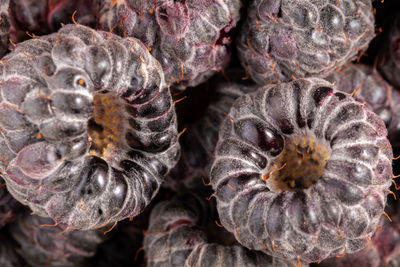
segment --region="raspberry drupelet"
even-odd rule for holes
[[[215,90],[215,94],[213,91],[211,101],[199,120],[192,123],[186,124],[187,130],[179,139],[182,149],[180,160],[167,176],[163,185],[172,188],[179,190],[181,186],[188,188],[194,188],[200,186],[205,182],[209,180],[206,176],[212,160],[214,149],[218,139],[218,131],[221,124],[233,103],[237,98],[246,93],[254,91],[257,87],[246,84],[241,84],[237,82],[229,82],[219,80],[212,84]]]
[[[150,202],[157,193],[163,178],[179,159],[179,145],[177,140],[176,117],[170,93],[165,83],[161,67],[139,40],[132,38],[123,39],[107,32],[95,31],[87,27],[77,24],[65,26],[57,33],[19,43],[12,53],[8,54],[1,65],[0,142],[2,160],[0,164],[9,191],[17,200],[31,208],[36,215],[51,217],[56,223],[63,223],[71,229],[89,229],[138,215]]]
[[[98,0],[100,7],[98,14],[98,24],[100,29],[113,32],[123,36],[132,36],[139,39],[150,49],[152,54],[162,65],[165,75],[166,82],[178,89],[184,89],[188,86],[195,86],[207,80],[217,71],[224,69],[228,65],[230,58],[230,46],[232,34],[240,17],[241,0],[225,0],[213,1],[207,0],[185,1],[161,0],[152,1],[142,0]]]
[[[203,267],[216,266],[222,266],[239,267],[243,266],[288,267],[293,265],[290,262],[272,257],[261,252],[249,250],[237,244],[231,244],[226,240],[219,240],[220,243],[214,243],[207,241],[211,237],[218,240],[217,235],[214,233],[208,236],[209,224],[213,209],[211,204],[207,202],[201,194],[187,193],[183,193],[168,201],[164,201],[157,204],[151,213],[149,227],[145,235],[144,246],[147,262],[147,266],[180,266],[184,267],[195,266]],[[211,222],[216,228],[215,222]],[[225,230],[219,228],[221,232]],[[221,244],[225,242],[229,244]]]
[[[8,10],[9,8],[9,0],[0,0],[0,58],[4,56],[7,53],[8,49],[10,30],[10,18]]]
[[[10,38],[15,44],[30,38],[29,36],[50,34],[57,31],[63,24],[68,24],[74,21],[88,26],[95,25],[95,10],[93,6],[93,0],[9,0],[9,11],[11,23],[11,29]]]
[[[322,263],[318,266],[325,267],[393,267],[400,266],[400,238],[399,223],[398,219],[394,217],[391,212],[393,222],[391,222],[386,218],[381,218],[380,225],[371,239],[367,248],[353,254],[346,255],[340,258],[331,258],[321,262]]]
[[[384,121],[388,131],[388,137],[394,151],[399,150],[400,148],[400,93],[384,80],[376,70],[366,65],[357,65],[349,64],[344,66],[342,70],[334,73],[327,78],[330,81],[335,83],[338,90],[352,95],[359,102],[364,103]]]
[[[254,93],[248,94],[237,99],[220,129],[214,162],[210,172],[211,181],[222,225],[236,236],[237,240],[244,246],[254,250],[260,250],[268,254],[290,260],[298,259],[307,263],[315,262],[327,258],[356,252],[366,247],[383,213],[388,191],[392,181],[392,149],[386,137],[387,133],[384,123],[377,115],[355,100],[350,95],[335,90],[331,83],[317,78],[309,78],[263,87]]]
[[[40,217],[35,215],[30,215],[27,211],[18,215],[16,223],[12,224],[9,231],[14,240],[17,242],[20,248],[18,252],[21,257],[32,267],[50,266],[85,266],[83,263],[96,252],[97,246],[107,238],[101,229],[84,231],[75,231],[64,233],[65,227],[53,225],[53,221],[49,218]]]
[[[356,57],[358,52],[366,49],[369,43],[374,36],[374,18],[370,0],[300,0],[296,1],[290,0],[251,0],[248,9],[248,17],[240,30],[237,47],[240,60],[242,64],[254,80],[261,85],[278,81],[289,81],[295,78],[312,77],[323,77]]]

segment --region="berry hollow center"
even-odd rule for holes
[[[329,147],[316,141],[314,138],[308,137],[301,137],[290,140],[287,140],[285,148],[279,156],[272,162],[269,174],[267,174],[271,189],[278,192],[285,191],[294,191],[306,189],[317,183],[318,179],[324,174],[325,166],[330,156],[331,152]]]
[[[94,105],[94,111],[92,116],[88,122],[88,131],[89,139],[91,144],[89,154],[110,160],[112,159],[113,152],[120,147],[123,134],[124,117],[123,116],[124,112],[120,108],[125,106],[117,95],[113,93],[107,93],[105,94],[95,94],[93,99]]]

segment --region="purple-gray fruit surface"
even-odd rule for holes
[[[330,75],[327,79],[332,82],[335,82],[338,90],[351,94],[358,101],[365,104],[378,115],[384,121],[388,131],[388,138],[394,150],[400,148],[400,93],[382,78],[380,74],[371,67],[364,65],[358,65],[348,64],[343,67],[343,69]]]
[[[10,0],[9,11],[9,15],[11,22],[11,30],[10,37],[13,42],[17,43],[30,38],[29,36],[49,34],[55,32],[64,24],[68,24],[74,21],[80,24],[89,25],[95,25],[95,9],[93,5],[93,0]]]
[[[8,50],[9,39],[10,31],[10,18],[8,10],[9,8],[9,0],[0,0],[0,57],[4,56]]]
[[[211,77],[215,72],[223,69],[228,65],[230,58],[230,45],[233,32],[240,17],[239,11],[241,7],[241,0],[198,0],[184,1],[162,0],[151,1],[143,0],[98,0],[100,7],[98,14],[99,28],[117,33],[122,36],[132,36],[139,39],[150,49],[152,54],[161,64],[165,73],[166,82],[178,89],[184,89],[188,86],[195,86]]]
[[[179,145],[177,140],[176,117],[171,97],[165,83],[161,67],[139,40],[132,38],[123,39],[115,35],[93,30],[85,26],[72,24],[65,26],[57,33],[19,43],[13,52],[4,57],[0,69],[2,74],[1,83],[0,123],[1,131],[0,142],[3,159],[0,163],[9,192],[19,201],[28,206],[38,215],[51,217],[54,221],[68,225],[72,229],[89,229],[138,215],[149,203],[157,193],[163,178],[179,159]]]
[[[385,37],[382,44],[380,54],[380,60],[377,65],[382,75],[387,81],[398,89],[400,89],[400,15],[397,14],[391,21],[390,25],[385,32]]]
[[[19,215],[16,223],[11,225],[10,230],[11,235],[21,248],[18,251],[19,255],[31,266],[85,266],[84,261],[95,254],[98,245],[106,239],[103,230],[74,231],[64,232],[65,226],[54,225],[54,222],[49,218],[40,217],[35,215],[30,215],[28,211]]]
[[[211,243],[207,241],[207,233],[201,229],[202,226],[207,225],[207,221],[210,217],[210,204],[203,198],[193,193],[186,193],[174,198],[173,200],[160,202],[156,205],[151,213],[149,227],[145,235],[144,246],[148,266],[197,266],[202,267],[217,266],[236,267],[243,266],[288,267],[292,265],[288,261],[277,259],[260,252],[249,250],[239,245],[223,245],[216,243]]]
[[[242,64],[254,80],[261,85],[278,81],[288,81],[295,78],[312,77],[323,77],[356,57],[359,51],[365,50],[374,35],[374,17],[372,11],[372,5],[370,0],[303,0],[296,1],[290,0],[251,0],[248,9],[248,16],[243,26],[240,30],[237,47],[240,60]]]
[[[336,90],[332,84],[324,80],[316,78],[309,78],[281,84],[262,87],[258,91],[242,96],[236,100],[221,127],[213,164],[210,172],[211,182],[217,202],[217,206],[222,225],[236,236],[237,240],[245,247],[289,260],[300,259],[308,264],[345,253],[354,253],[366,247],[383,213],[389,188],[392,183],[392,152],[384,122],[374,113],[347,94]]]
[[[179,139],[182,149],[181,157],[179,161],[166,178],[164,185],[178,189],[181,184],[188,188],[194,188],[202,185],[203,182],[208,182],[207,174],[210,162],[212,160],[214,149],[218,139],[219,126],[226,116],[235,99],[244,94],[255,90],[255,86],[246,85],[234,82],[220,81],[214,85],[216,87],[211,102],[200,119],[193,123],[186,125],[187,131]]]

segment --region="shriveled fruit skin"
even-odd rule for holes
[[[256,88],[255,86],[228,81],[218,81],[215,85],[215,92],[209,105],[202,116],[200,120],[186,125],[187,131],[181,135],[180,140],[182,151],[180,159],[175,167],[171,171],[162,186],[178,189],[182,186],[186,188],[195,188],[203,185],[201,183],[208,183],[209,179],[207,176],[208,171],[218,137],[219,126],[226,117],[235,99],[246,93],[254,91]]]
[[[366,247],[383,213],[388,190],[392,182],[392,149],[386,137],[387,133],[384,123],[377,115],[355,100],[349,95],[336,90],[332,84],[322,79],[309,78],[263,87],[254,93],[248,94],[237,99],[228,115],[230,119],[225,119],[220,129],[214,162],[210,171],[211,182],[217,201],[217,206],[222,225],[235,236],[242,245],[254,250],[259,250],[271,255],[291,260],[300,259],[306,263],[314,262],[346,253],[354,253]],[[293,140],[300,137],[310,138],[318,149],[325,147],[330,148],[330,156],[326,157],[322,175],[309,187],[277,190],[271,180],[274,171],[279,173],[276,168],[285,169],[285,164],[274,166],[274,162]],[[300,174],[303,170],[299,169],[289,174],[295,176]]]
[[[206,232],[200,229],[206,224],[210,214],[210,206],[204,199],[193,193],[186,193],[180,195],[169,201],[164,201],[156,205],[151,214],[149,226],[144,239],[144,245],[146,256],[148,266],[197,266],[201,267],[214,266],[277,266],[291,266],[291,264],[282,260],[271,257],[260,252],[252,251],[238,245],[226,246],[215,243],[208,243]]]
[[[19,215],[15,224],[11,224],[10,231],[11,235],[20,247],[19,254],[30,266],[85,266],[84,261],[95,254],[98,245],[106,239],[106,237],[101,230],[73,231],[63,233],[66,227],[58,226],[54,226],[54,222],[51,219],[29,214],[29,211]]]
[[[240,17],[239,11],[241,7],[241,0],[231,0],[211,1],[207,0],[191,1],[158,0],[154,1],[138,0],[119,1],[107,0],[98,0],[99,5],[98,22],[100,29],[114,32],[122,36],[132,36],[139,39],[150,49],[152,54],[162,65],[167,83],[178,89],[184,89],[188,86],[195,86],[207,80],[217,71],[224,69],[228,65],[230,58],[230,50],[229,46],[234,29]]]
[[[343,69],[330,75],[327,79],[332,82],[336,82],[337,89],[352,95],[359,102],[364,103],[379,116],[384,121],[388,131],[388,138],[394,150],[400,149],[400,93],[391,85],[375,70],[373,68],[366,65],[358,65],[348,64],[343,67]]]
[[[261,85],[279,80],[288,81],[295,78],[312,77],[324,77],[334,70],[356,58],[358,52],[366,49],[369,43],[374,36],[374,17],[372,11],[372,5],[370,0],[303,0],[299,1],[287,0],[251,0],[248,9],[248,16],[243,26],[240,30],[238,41],[238,54],[242,64],[254,80]]]
[[[115,35],[74,24],[65,26],[57,33],[19,43],[12,53],[8,54],[0,68],[1,73],[0,126],[2,130],[0,140],[4,160],[0,164],[9,192],[19,201],[28,206],[38,215],[51,217],[54,221],[68,225],[72,229],[89,229],[138,215],[150,202],[157,193],[163,178],[179,159],[179,145],[177,141],[176,117],[171,97],[165,83],[161,67],[139,40],[132,38],[123,39]]]

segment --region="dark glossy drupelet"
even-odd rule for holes
[[[123,39],[107,32],[97,32],[82,25],[65,25],[58,33],[19,43],[12,53],[8,54],[0,68],[1,74],[0,125],[1,129],[0,144],[3,159],[0,163],[9,192],[19,201],[28,206],[38,215],[51,217],[54,221],[68,225],[72,229],[89,229],[138,215],[149,203],[156,194],[163,178],[179,159],[179,145],[177,141],[176,116],[170,94],[165,84],[161,67],[139,40],[132,38]]]
[[[4,56],[7,53],[8,49],[10,30],[10,24],[9,5],[9,1],[11,0],[0,0],[0,58]]]
[[[177,165],[171,171],[163,185],[177,189],[182,185],[187,188],[194,188],[202,185],[203,182],[208,183],[209,179],[207,174],[209,168],[209,164],[212,160],[215,147],[218,140],[218,133],[220,124],[226,117],[235,99],[246,93],[254,91],[257,88],[254,86],[241,84],[236,82],[220,81],[212,85],[215,89],[211,102],[205,111],[200,120],[186,125],[187,130],[180,138],[180,142],[182,149],[181,157]]]
[[[319,266],[324,267],[400,267],[400,217],[399,210],[400,206],[395,199],[390,205],[387,212],[390,214],[390,220],[386,217],[382,217],[378,225],[380,225],[372,237],[368,247],[356,253],[346,255],[340,258],[332,258],[321,262]]]
[[[358,52],[366,49],[369,43],[374,36],[374,17],[372,11],[371,0],[304,0],[300,1],[286,0],[251,0],[248,9],[248,16],[243,26],[240,30],[237,47],[242,64],[254,80],[261,85],[280,80],[288,81],[294,78],[311,77],[323,77],[356,57]]]
[[[93,7],[93,0],[10,0],[10,8],[9,10],[11,22],[11,32],[10,36],[13,42],[17,43],[30,38],[30,35],[43,35],[52,33],[58,30],[64,24],[72,23],[74,19],[77,23],[87,25],[95,25],[95,11]]]
[[[355,99],[362,103],[364,103],[372,110],[381,117],[387,127],[389,140],[394,150],[400,150],[400,93],[395,88],[385,81],[377,71],[370,67],[365,65],[358,65],[348,64],[339,72],[334,73],[328,77],[328,81],[335,82],[338,90],[351,94],[352,94]]]
[[[241,0],[226,0],[212,1],[208,0],[186,1],[160,0],[153,1],[139,0],[116,1],[112,0],[97,0],[100,7],[98,14],[98,24],[100,29],[114,32],[122,36],[132,36],[139,39],[150,49],[152,54],[162,65],[165,74],[166,82],[180,89],[184,89],[188,86],[195,86],[211,77],[215,72],[223,69],[228,65],[230,58],[230,45],[234,29],[240,17],[239,11],[241,7]]]
[[[197,266],[201,267],[218,266],[229,267],[238,266],[276,266],[292,266],[289,262],[271,257],[263,253],[249,250],[239,245],[222,245],[215,243],[209,243],[207,240],[207,233],[200,228],[207,225],[210,215],[210,205],[204,199],[204,198],[192,193],[186,193],[179,196],[170,201],[164,201],[156,205],[151,214],[149,227],[145,235],[144,246],[148,266]]]
[[[225,119],[220,129],[215,158],[210,175],[217,202],[217,206],[222,225],[236,236],[237,240],[246,247],[289,260],[300,259],[305,262],[314,262],[345,253],[354,253],[366,247],[382,216],[389,188],[392,182],[392,152],[384,122],[374,113],[345,93],[338,92],[333,85],[326,81],[314,77],[265,87],[237,99],[228,115],[230,119]],[[300,137],[310,138],[313,142],[315,151],[328,147],[331,155],[326,158],[322,174],[310,187],[298,187],[292,190],[276,190],[272,179],[272,171],[279,173],[276,168],[291,171],[284,164],[277,166],[273,163],[283,151],[287,151],[288,144]],[[299,170],[288,175],[301,176],[301,165]],[[289,162],[296,159],[286,158]]]

